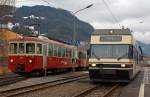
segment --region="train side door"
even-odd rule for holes
[[[44,44],[43,47],[43,69],[46,69],[47,67],[47,44]]]
[[[72,64],[74,64],[74,66],[77,62],[78,56],[78,52],[75,50],[71,52],[73,53],[72,56]]]

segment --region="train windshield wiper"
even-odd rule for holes
[[[125,57],[128,53],[129,52],[126,53],[121,56],[116,59],[119,60]]]
[[[93,49],[92,53],[95,57],[96,59],[100,60],[100,58],[96,55],[94,50]]]

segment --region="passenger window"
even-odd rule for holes
[[[66,57],[71,57],[72,53],[71,55],[72,52],[71,49],[67,48],[66,51]]]
[[[62,51],[62,56],[65,57],[65,48],[62,48],[61,53]]]
[[[86,57],[86,53],[80,51],[79,53],[78,51],[78,58],[83,59],[87,58]]]
[[[58,47],[56,46],[54,46],[54,56],[57,56]]]
[[[62,57],[61,50],[62,50],[61,47],[58,47],[58,56],[61,57]]]
[[[38,54],[42,54],[42,44],[37,44],[36,53]]]
[[[49,44],[49,47],[48,52],[49,56],[53,56],[53,45],[51,44]]]

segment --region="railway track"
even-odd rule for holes
[[[119,84],[116,84],[111,86],[101,85],[97,85],[86,90],[82,91],[78,94],[77,94],[72,97],[111,97],[107,95],[109,95],[119,87]]]
[[[36,91],[37,91],[51,87],[58,86],[56,85],[61,85],[67,83],[75,81],[82,79],[88,78],[88,75],[84,75],[80,76],[71,76],[67,78],[66,76],[65,78],[58,80],[49,82],[43,83],[38,84],[29,86],[21,87],[8,90],[2,91],[0,91],[0,96],[5,97],[12,97],[19,96],[29,93]]]
[[[13,73],[7,73],[5,74],[0,74],[0,79],[5,79],[3,78],[10,77],[8,78],[19,76]]]
[[[0,86],[4,86],[7,85],[18,82],[18,81],[25,80],[27,78],[23,77],[13,74],[8,74],[6,75],[0,75]]]

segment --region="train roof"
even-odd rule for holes
[[[91,34],[94,35],[131,35],[131,30],[127,28],[128,29],[97,29]]]
[[[19,41],[22,42],[26,41],[33,42],[37,42],[50,43],[58,45],[65,47],[70,47],[70,48],[74,46],[72,45],[71,45],[61,42],[49,39],[50,38],[45,37],[41,36],[43,37],[38,38],[40,37],[19,37],[15,39],[10,40],[10,42],[15,42]]]

